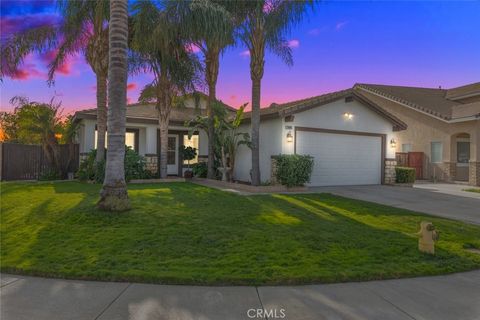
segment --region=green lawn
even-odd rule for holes
[[[275,284],[312,283],[391,278],[439,274],[480,268],[480,256],[464,248],[480,248],[480,227],[440,218],[426,217],[414,212],[323,194],[258,196],[244,197],[188,183],[130,185],[129,189],[133,210],[120,214],[105,214],[94,209],[100,186],[73,182],[56,183],[1,183],[1,270],[5,272],[20,272],[28,274],[76,278],[194,284]],[[432,221],[440,232],[436,257],[418,253],[415,234],[418,230],[419,222],[425,219]]]
[[[463,191],[473,192],[478,193],[480,193],[480,188],[470,188],[468,189],[463,189]]]

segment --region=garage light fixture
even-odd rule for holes
[[[286,136],[286,141],[289,143],[293,142],[293,136],[291,132],[292,131],[289,131]]]
[[[345,114],[344,112],[344,117],[348,120],[352,120],[354,116],[352,113],[348,112],[346,112]]]
[[[392,138],[390,141],[390,144],[391,148],[396,148],[396,144],[397,144],[395,139]]]

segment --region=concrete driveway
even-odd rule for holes
[[[461,190],[469,187],[461,185],[433,184],[419,184],[413,188],[393,186],[371,185],[373,186],[350,186],[328,187],[319,187],[309,188],[309,191],[316,192],[326,192],[350,198],[368,201],[429,214],[453,219],[476,224],[480,224],[480,194],[463,191]]]
[[[62,319],[97,320],[209,320],[272,319],[309,320],[398,320],[424,319],[447,320],[480,320],[480,270],[444,276],[394,280],[318,285],[279,287],[209,287],[158,285],[129,283],[117,283],[71,280],[52,279],[7,275],[2,275],[0,294],[0,319],[5,320],[51,320]]]

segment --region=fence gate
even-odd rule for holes
[[[2,181],[15,180],[36,180],[40,178],[42,174],[55,169],[48,161],[42,146],[36,145],[27,145],[11,143],[1,143],[0,146],[0,178]],[[74,172],[78,170],[79,158],[79,144],[72,145],[58,145],[59,153],[60,163],[64,172]],[[65,176],[60,178],[67,178]]]

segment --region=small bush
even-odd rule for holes
[[[41,173],[38,179],[41,181],[46,181],[61,180],[60,175],[58,171],[54,169],[49,169]]]
[[[192,171],[194,176],[197,177],[202,178],[206,178],[207,176],[207,170],[208,172],[207,163],[205,162],[199,162],[192,165]]]
[[[78,179],[82,181],[93,181],[97,183],[103,183],[105,175],[105,160],[101,161],[95,166],[96,150],[91,150],[86,158],[81,162],[77,174]],[[125,178],[127,182],[133,179],[145,179],[152,178],[152,175],[149,171],[145,170],[145,159],[129,147],[126,147],[125,154],[125,160],[124,164],[125,168]]]
[[[275,157],[276,163],[276,177],[279,182],[287,187],[302,186],[310,181],[311,174],[313,169],[313,165],[314,161],[312,156],[306,155],[279,155]]]
[[[395,168],[396,176],[396,183],[414,183],[415,181],[416,176],[416,172],[415,168],[403,167],[397,167]]]

